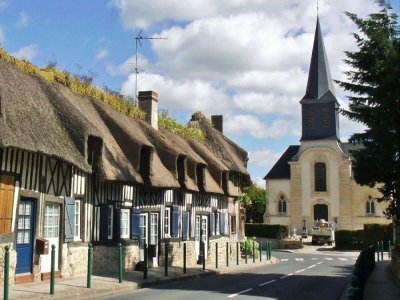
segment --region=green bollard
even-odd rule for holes
[[[379,242],[377,242],[376,252],[377,256],[377,261],[380,261],[379,248],[380,244],[379,246]]]
[[[215,255],[216,269],[218,269],[218,244],[216,241],[215,246]]]
[[[391,243],[389,239],[388,244],[388,258],[391,259]]]
[[[203,255],[202,260],[202,268],[204,272],[205,268],[205,243],[204,241],[200,242],[202,243],[202,251]]]
[[[253,259],[253,263],[255,263],[255,243],[253,240],[252,247],[253,245],[252,251]]]
[[[167,243],[163,244],[165,245],[164,254],[165,254],[164,267],[164,271],[165,271],[164,273],[165,277],[168,277],[168,245]]]
[[[383,262],[383,256],[384,246],[383,241],[381,241],[381,259]]]
[[[260,262],[262,262],[262,242],[260,242],[259,244],[259,248],[260,254],[259,252],[260,256]]]
[[[247,247],[245,247],[245,264],[247,264]]]
[[[146,243],[144,245],[144,266],[143,279],[147,279],[148,271],[148,247]]]
[[[239,264],[239,242],[237,242],[236,245],[236,262],[238,266]]]
[[[55,250],[56,246],[53,244],[51,247],[51,267],[50,284],[50,294],[53,295],[54,295],[55,291]]]
[[[229,245],[227,241],[226,244],[226,266],[229,267]]]
[[[92,267],[93,251],[93,247],[91,243],[89,243],[88,250],[88,262],[87,279],[87,288],[91,288],[91,283]]]
[[[10,248],[7,244],[5,247],[5,256],[4,275],[4,300],[8,300],[9,298],[9,269],[10,251],[9,253]]]
[[[272,243],[270,240],[269,247],[269,255],[271,261],[272,258]]]
[[[186,243],[184,243],[183,246],[183,273],[186,274]]]
[[[118,243],[118,269],[119,279],[119,283],[122,283],[123,278],[122,263],[122,244],[120,243]]]

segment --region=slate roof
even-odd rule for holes
[[[288,162],[291,161],[292,157],[296,155],[299,150],[300,146],[298,145],[290,145],[287,149],[279,159],[268,173],[264,178],[264,180],[269,179],[289,179],[290,177],[290,166]]]
[[[332,101],[337,101],[335,96],[334,89],[326,53],[320,26],[319,19],[317,19],[313,48],[309,71],[309,75],[307,84],[306,93],[301,102],[301,103],[308,102],[307,100]]]

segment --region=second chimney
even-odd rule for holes
[[[152,91],[139,91],[138,96],[138,102],[139,108],[145,112],[146,114],[146,122],[151,125],[154,129],[158,130],[158,95],[156,92]]]
[[[214,128],[220,132],[223,133],[223,115],[213,115],[212,117],[211,115],[211,120],[213,128]]]

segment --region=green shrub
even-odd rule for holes
[[[245,226],[245,235],[248,236],[253,236],[263,238],[280,239],[286,237],[288,233],[288,226],[284,225],[280,225],[260,224],[254,224],[246,223]]]
[[[256,238],[254,237],[247,237],[245,241],[240,242],[240,249],[242,254],[248,253],[246,254],[251,255],[252,255],[253,251],[253,245],[254,245],[256,257],[258,257],[258,243],[254,242],[256,241]]]

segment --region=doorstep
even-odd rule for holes
[[[50,280],[51,274],[51,272],[44,272],[46,273],[41,273],[41,280],[44,281]],[[61,278],[61,275],[60,271],[55,271],[55,278]]]
[[[34,282],[34,274],[28,273],[23,273],[25,274],[20,274],[15,276],[15,284],[19,284],[28,283]]]

